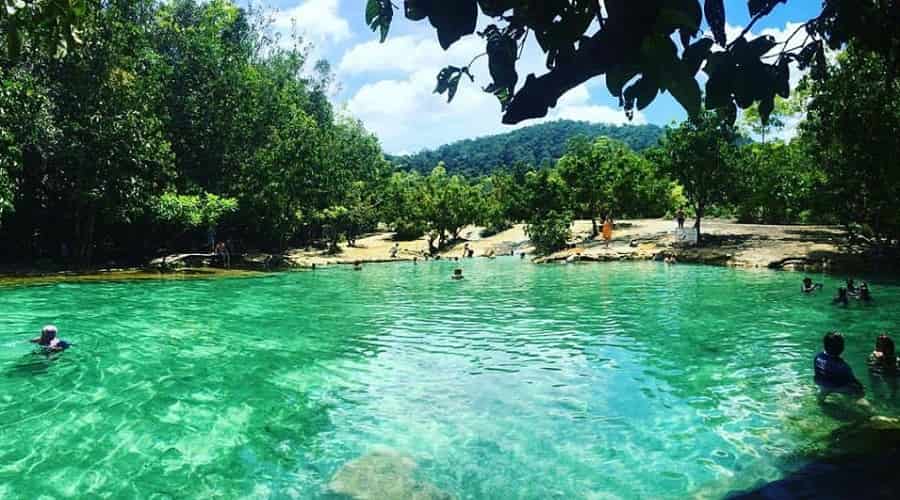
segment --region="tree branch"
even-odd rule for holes
[[[580,44],[572,59],[556,67],[540,77],[529,74],[523,86],[514,96],[503,117],[503,124],[516,124],[528,119],[541,118],[547,115],[550,108],[555,107],[560,97],[568,91],[585,82],[608,71],[621,62],[622,54],[615,46],[609,34],[600,31]]]

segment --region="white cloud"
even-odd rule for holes
[[[463,77],[454,101],[448,104],[445,95],[433,94],[437,73],[446,65],[463,66],[484,49],[483,40],[474,36],[463,39],[444,52],[434,39],[433,32],[419,35],[408,35],[389,38],[387,42],[367,41],[348,50],[338,66],[338,73],[359,78],[383,78],[363,85],[346,102],[346,111],[363,121],[369,129],[378,134],[388,152],[415,151],[462,139],[506,132],[525,126],[557,119],[568,119],[621,124],[628,122],[623,110],[593,104],[587,85],[581,85],[564,95],[545,119],[527,121],[516,126],[506,126],[501,123],[502,111],[495,97],[480,90],[490,80],[486,58],[481,58],[473,67],[474,83]],[[523,58],[517,65],[521,84],[529,73],[541,74],[546,72],[543,53],[532,39],[526,47]],[[637,112],[633,124],[646,123],[644,116]]]
[[[459,90],[453,102],[448,104],[445,96],[433,94],[435,72],[423,70],[414,73],[407,79],[383,80],[365,85],[348,101],[346,111],[364,122],[369,129],[377,133],[388,152],[416,151],[463,139],[506,132],[529,125],[559,119],[567,119],[620,124],[629,123],[623,111],[604,106],[591,104],[591,97],[585,85],[577,87],[564,96],[546,118],[524,122],[515,126],[506,126],[501,123],[502,114],[499,104],[495,98],[467,80],[460,83]],[[637,112],[632,124],[646,123],[644,116]]]
[[[338,66],[340,72],[346,74],[358,74],[391,71],[412,73],[424,67],[440,68],[451,64],[459,66],[466,64],[473,56],[483,51],[483,41],[475,37],[468,37],[453,45],[448,51],[443,51],[435,39],[407,35],[389,38],[385,43],[373,40],[354,46],[344,54]]]
[[[340,42],[350,38],[351,34],[349,23],[339,15],[339,0],[306,0],[292,8],[276,13],[274,17],[274,28],[280,31],[286,31],[295,29],[301,34],[321,42],[325,41]]]

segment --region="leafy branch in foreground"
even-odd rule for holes
[[[485,39],[492,83],[483,89],[497,96],[504,111],[503,123],[512,124],[546,115],[564,93],[595,77],[606,74],[607,87],[629,116],[650,104],[662,92],[669,92],[693,118],[704,108],[722,111],[733,122],[738,111],[757,104],[762,122],[767,122],[777,96],[789,97],[790,63],[797,62],[801,69],[811,68],[814,79],[824,78],[827,71],[825,48],[838,49],[851,41],[886,58],[893,74],[897,74],[900,51],[897,16],[900,0],[824,0],[819,14],[801,25],[786,41],[779,43],[771,36],[750,37],[752,28],[786,0],[747,0],[750,22],[734,40],[728,40],[725,29],[727,18],[723,0],[685,0],[605,0],[603,9],[597,0],[456,0],[404,0],[405,18],[414,21],[428,20],[437,32],[438,41],[445,50],[463,37],[475,33],[479,12],[495,21],[479,35]],[[516,88],[519,79],[515,67],[527,39],[532,35],[546,56],[547,74],[526,76],[523,86]],[[367,22],[384,40],[393,19],[394,5],[388,0],[368,0]],[[709,77],[702,93],[696,75],[702,67]],[[448,67],[438,77],[460,73],[463,68]],[[704,18],[712,36],[701,32]]]

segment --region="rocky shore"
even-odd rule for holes
[[[472,227],[462,232],[461,240],[441,251],[442,258],[461,256],[465,243],[474,251],[476,257],[525,253],[536,263],[571,262],[599,262],[633,260],[661,260],[668,256],[675,257],[678,262],[750,268],[763,268],[827,272],[880,270],[888,259],[875,259],[865,247],[851,244],[847,234],[842,228],[823,226],[774,226],[738,224],[726,221],[706,221],[703,226],[704,244],[699,247],[677,245],[674,222],[665,220],[645,219],[618,222],[609,246],[590,237],[591,221],[577,221],[573,227],[573,238],[569,248],[547,256],[534,258],[534,249],[525,233],[523,224],[497,234],[482,238],[480,228]],[[390,258],[391,247],[395,244],[390,233],[377,233],[360,239],[354,247],[343,246],[339,254],[329,254],[323,251],[297,249],[286,254],[286,261],[295,266],[304,267],[363,262],[379,262],[423,259],[427,251],[427,242],[423,239],[397,243],[400,249],[396,258]]]

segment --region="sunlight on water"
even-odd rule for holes
[[[324,498],[365,493],[371,498],[645,498],[716,497],[781,477],[842,423],[819,410],[811,383],[811,364],[825,330],[840,329],[848,336],[847,358],[868,389],[877,413],[898,414],[900,399],[866,374],[864,361],[878,331],[894,328],[900,318],[900,289],[875,281],[876,306],[833,309],[829,295],[838,282],[825,277],[826,294],[801,297],[799,274],[643,263],[606,265],[534,266],[511,258],[462,262],[467,280],[449,281],[454,263],[372,265],[359,272],[338,268],[246,279],[68,284],[0,288],[0,498],[77,496],[159,498]],[[52,360],[33,353],[27,341],[46,323],[54,323],[75,347]]]

